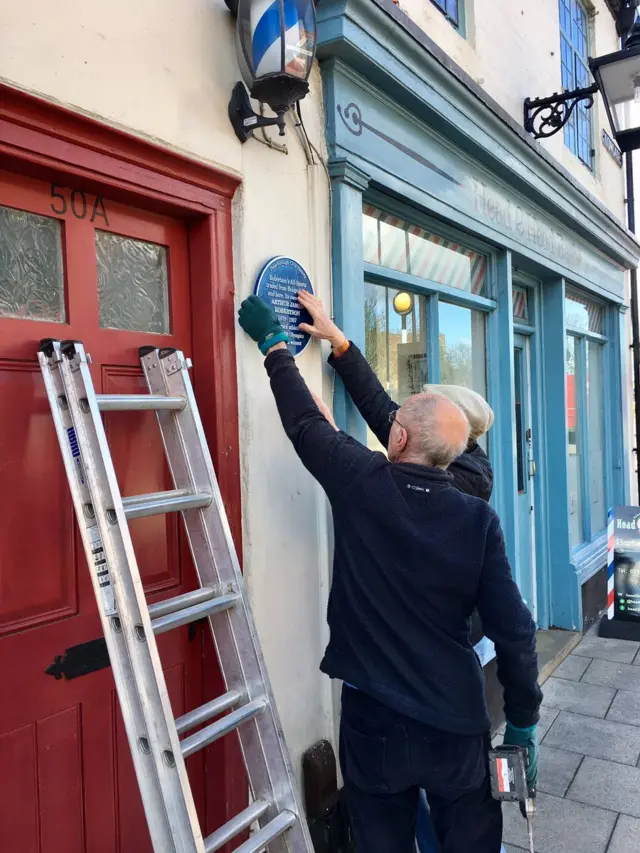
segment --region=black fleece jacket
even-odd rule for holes
[[[513,580],[497,515],[487,503],[454,489],[448,472],[419,465],[390,463],[383,454],[370,451],[346,433],[335,431],[317,408],[288,350],[270,352],[265,363],[283,426],[304,465],[323,487],[332,505],[335,536],[334,570],[328,610],[330,641],[320,668],[331,677],[342,679],[403,714],[447,732],[470,735],[488,732],[490,723],[485,701],[482,669],[469,641],[469,618],[477,606],[487,634],[496,644],[499,677],[504,687],[506,715],[513,724],[524,728],[537,722],[540,702],[534,624]]]

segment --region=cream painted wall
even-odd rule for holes
[[[286,135],[287,156],[253,140],[241,146],[227,119],[227,107],[233,84],[240,78],[235,57],[233,22],[222,0],[112,0],[108,3],[35,0],[0,0],[0,77],[10,83],[153,140],[243,178],[235,203],[235,282],[238,301],[250,293],[261,265],[272,255],[289,254],[306,266],[320,295],[328,302],[330,290],[328,180],[321,165],[309,166],[301,144],[290,123]],[[329,570],[329,524],[324,496],[299,462],[281,428],[257,347],[238,333],[238,370],[241,434],[245,572],[261,639],[295,768],[299,773],[301,753],[321,737],[333,737],[333,718],[330,683],[317,669],[325,644],[325,611]],[[324,144],[320,73],[316,68],[302,109],[310,137],[322,152]],[[319,347],[313,345],[300,358],[300,367],[314,389],[322,390],[323,370]]]
[[[523,102],[526,97],[544,97],[562,89],[561,80],[559,19],[559,0],[460,0],[466,11],[466,37],[462,37],[430,0],[400,0],[399,6],[492,97],[519,122],[523,122]],[[620,219],[624,218],[624,177],[622,171],[602,145],[602,129],[611,132],[601,96],[596,96],[594,111],[596,117],[594,125],[595,172],[591,173],[564,144],[562,132],[541,144],[590,192],[599,198]],[[591,12],[591,55],[602,55],[619,49],[614,22],[604,0],[586,0],[585,4]]]

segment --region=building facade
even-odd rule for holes
[[[195,389],[247,581],[288,744],[298,772],[303,751],[333,730],[331,689],[317,669],[324,648],[330,526],[323,496],[301,466],[282,430],[257,347],[236,329],[236,308],[251,291],[264,262],[274,255],[291,255],[307,269],[321,298],[330,302],[329,181],[317,154],[311,158],[291,121],[284,140],[271,130],[257,139],[286,144],[286,151],[255,140],[241,146],[226,114],[233,87],[240,78],[234,44],[234,20],[222,0],[146,0],[83,5],[29,0],[22,4],[0,3],[0,460],[3,523],[0,528],[0,658],[6,678],[0,703],[0,824],[5,852],[150,851],[110,672],[106,668],[71,680],[44,674],[56,658],[102,634],[36,358],[41,337],[82,339],[92,356],[96,389],[121,393],[136,389],[140,380],[138,345],[177,346],[193,359]],[[177,522],[158,517],[131,522],[134,543],[150,602],[193,588],[193,570]],[[191,637],[186,627],[158,639],[176,714],[223,692],[204,625]],[[154,417],[109,414],[107,425],[123,495],[168,488]],[[239,812],[247,785],[231,738],[188,761],[205,833]],[[316,66],[302,111],[307,134],[320,154],[325,150],[321,76]],[[299,364],[315,390],[322,391],[322,355],[309,347]]]
[[[71,853],[150,849],[108,669],[70,680],[45,674],[58,658],[101,634],[35,355],[41,337],[78,338],[91,351],[97,388],[121,394],[139,387],[138,346],[177,346],[193,358],[195,388],[245,574],[285,733],[298,773],[303,752],[322,737],[336,742],[337,688],[319,673],[331,563],[331,524],[324,496],[301,466],[280,427],[259,354],[235,324],[235,311],[270,256],[291,255],[309,271],[316,290],[398,400],[437,381],[469,385],[487,396],[497,415],[486,445],[495,469],[495,499],[518,583],[540,626],[580,629],[600,605],[607,507],[631,496],[626,270],[638,264],[640,247],[624,227],[624,174],[603,134],[609,131],[600,101],[542,146],[522,131],[522,101],[583,82],[586,56],[617,49],[614,17],[604,1],[544,0],[519,7],[501,0],[320,0],[318,59],[302,109],[306,134],[290,120],[284,141],[268,130],[241,146],[228,122],[227,105],[238,74],[231,17],[222,0],[144,0],[83,5],[29,0],[0,4],[0,467],[3,476],[0,581],[0,659],[7,689],[0,705],[0,817],[4,849]],[[142,574],[151,601],[188,590],[194,581],[186,546],[175,523],[146,518],[132,526]],[[221,692],[213,651],[204,634],[184,629],[159,643],[175,708],[178,714]],[[113,414],[106,423],[123,494],[166,489],[166,476],[150,419]],[[206,832],[239,810],[247,790],[233,743],[224,741],[188,765]],[[330,402],[342,426],[373,446],[373,440],[324,364],[326,351],[312,344],[297,361],[307,381]],[[397,292],[409,294],[409,311],[400,315],[392,307]],[[478,649],[489,665],[490,643]]]
[[[321,4],[319,57],[325,83],[330,168],[334,183],[334,298],[341,322],[363,349],[390,392],[401,401],[430,382],[465,384],[486,395],[496,412],[496,424],[487,442],[496,477],[494,503],[501,517],[515,576],[539,626],[581,630],[604,606],[607,510],[630,495],[628,299],[625,271],[637,263],[639,246],[624,226],[624,177],[599,98],[590,112],[579,106],[565,130],[540,145],[523,131],[523,100],[589,84],[588,57],[618,49],[614,16],[606,4],[585,5],[577,0],[547,0],[532,7],[457,1],[400,4],[351,1]],[[364,440],[369,438],[347,401],[339,400],[345,425]],[[413,300],[410,315],[403,317],[394,310],[394,294],[406,290]]]

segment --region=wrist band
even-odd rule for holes
[[[268,350],[277,344],[283,342],[288,343],[289,341],[288,335],[283,331],[272,334],[272,335],[258,344],[260,350],[265,357],[268,351]]]
[[[350,348],[350,342],[347,338],[340,346],[336,348],[332,348],[332,351],[334,358],[340,357],[342,355]]]

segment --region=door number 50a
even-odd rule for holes
[[[51,210],[58,215],[65,215],[69,209],[76,219],[84,219],[89,218],[92,223],[99,217],[103,219],[105,224],[109,225],[107,209],[101,196],[87,196],[82,190],[74,189],[51,184]]]

